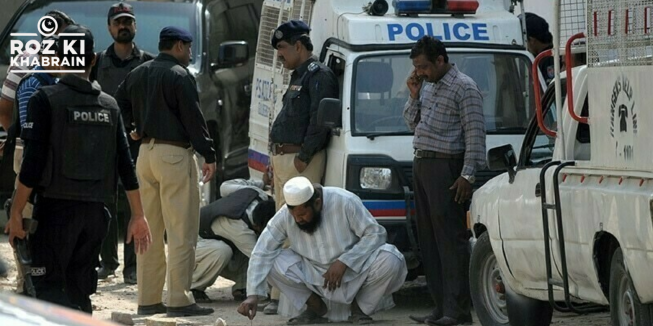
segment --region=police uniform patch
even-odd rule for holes
[[[278,39],[282,39],[284,34],[283,33],[281,30],[277,30],[274,35],[276,39],[277,38]]]
[[[555,76],[555,71],[554,66],[548,66],[547,69],[547,77],[550,78],[554,78]]]
[[[315,62],[313,62],[309,64],[308,69],[310,72],[314,72],[320,68],[319,65]]]
[[[110,112],[106,110],[86,110],[78,108],[69,109],[69,118],[72,123],[79,124],[109,125],[109,126],[113,125]]]

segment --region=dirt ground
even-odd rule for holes
[[[214,325],[218,317],[226,321],[227,325],[263,325],[276,326],[286,325],[287,318],[282,316],[270,316],[259,313],[253,322],[235,312],[239,302],[234,301],[231,295],[231,287],[234,282],[220,278],[217,283],[207,290],[207,295],[215,301],[211,304],[204,304],[215,309],[215,313],[211,316],[169,319],[162,315],[153,316],[168,321],[176,321],[178,325]],[[116,276],[99,282],[97,294],[92,297],[94,309],[94,318],[105,320],[110,320],[112,312],[122,312],[134,314],[133,318],[136,325],[145,325],[146,321],[144,317],[135,316],[136,309],[137,287],[123,284],[121,271],[117,270]],[[427,314],[431,308],[430,299],[426,291],[424,279],[420,277],[415,281],[406,283],[402,289],[395,294],[396,308],[373,315],[376,325],[418,325],[407,317],[412,314]],[[571,314],[561,314],[555,313],[552,325],[579,326],[610,326],[609,313],[603,313],[586,316],[579,316]],[[12,266],[8,278],[0,278],[0,291],[11,291],[15,288],[16,269]],[[13,266],[13,258],[6,236],[2,235],[0,239],[0,256]],[[475,326],[481,326],[474,314]]]

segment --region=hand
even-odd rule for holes
[[[137,141],[141,139],[142,137],[135,131],[137,130],[134,130],[130,132],[130,136],[132,140]]]
[[[273,169],[271,166],[267,166],[266,170],[263,175],[263,180],[264,186],[273,186],[274,181],[273,174]]]
[[[294,159],[294,165],[296,169],[299,173],[303,173],[306,169],[308,164],[302,161],[297,157],[299,156],[295,156]]]
[[[242,302],[237,309],[237,312],[244,316],[248,317],[252,321],[256,315],[258,302],[258,297],[255,295],[251,295],[247,297],[247,299]]]
[[[323,274],[324,280],[325,278],[323,288],[328,288],[329,291],[332,291],[341,286],[342,278],[348,266],[337,259],[329,268],[325,274]]]
[[[202,167],[202,172],[203,178],[201,182],[206,183],[212,179],[214,174],[216,170],[216,163],[204,163]]]
[[[462,204],[466,201],[470,199],[472,194],[472,186],[470,182],[466,179],[461,176],[455,181],[455,183],[448,189],[452,190],[456,190],[455,201],[457,203]]]
[[[12,209],[10,218],[5,228],[5,233],[9,235],[9,242],[12,247],[14,246],[14,239],[17,238],[23,239],[26,237],[26,233],[23,228],[23,222],[22,212]]]
[[[417,73],[414,69],[407,81],[407,86],[410,92],[410,94],[411,98],[416,99],[419,97],[420,89],[421,91],[422,83],[423,79],[417,75]]]
[[[141,254],[145,253],[148,249],[151,242],[151,235],[149,227],[147,220],[144,216],[132,215],[128,227],[127,234],[126,243],[130,244],[133,238],[134,242],[134,249],[137,254]]]

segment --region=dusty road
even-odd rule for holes
[[[269,316],[259,313],[252,323],[244,317],[236,313],[238,302],[234,301],[231,295],[231,288],[232,282],[221,278],[216,284],[207,290],[207,294],[215,301],[211,304],[205,304],[217,310],[214,315],[205,317],[181,318],[176,319],[178,325],[213,325],[218,317],[224,319],[228,325],[240,325],[244,326],[255,325],[262,325],[277,326],[286,325],[287,317],[279,316]],[[427,314],[430,310],[430,300],[427,294],[423,279],[419,279],[413,282],[407,282],[402,290],[395,294],[396,308],[374,315],[375,325],[418,325],[407,317],[411,314]],[[109,320],[112,311],[135,313],[136,307],[136,286],[123,285],[120,270],[116,276],[100,282],[98,286],[98,293],[92,297],[94,308],[94,318]],[[606,326],[610,325],[608,312],[586,316],[580,316],[569,314],[555,314],[552,325],[579,326]],[[9,278],[0,278],[0,291],[13,291],[16,274],[15,267],[10,271]],[[10,247],[7,242],[7,237],[3,235],[0,239],[0,255],[7,261],[11,263],[13,259]],[[142,317],[134,316],[135,325],[144,325],[146,320]],[[481,326],[475,315],[475,326]],[[154,317],[165,317],[165,314]]]

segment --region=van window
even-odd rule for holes
[[[449,53],[450,62],[455,64],[459,70],[476,81],[483,98],[487,134],[523,134],[534,112],[529,59],[525,55],[514,53],[458,53]],[[356,62],[352,103],[352,133],[356,136],[381,133],[410,133],[403,119],[403,107],[410,95],[405,82],[413,69],[412,62],[407,54],[399,54],[363,57]]]
[[[137,28],[135,41],[138,47],[155,55],[159,52],[158,47],[159,32],[163,27],[172,25],[184,28],[190,31],[195,37],[192,47],[193,56],[191,65],[199,69],[201,54],[199,50],[201,41],[200,31],[197,22],[197,5],[192,3],[160,2],[130,2],[135,12]],[[86,26],[92,31],[95,39],[95,50],[99,52],[107,48],[113,41],[107,29],[107,13],[109,9],[116,1],[38,1],[28,7],[12,29],[10,33],[38,33],[37,26],[37,21],[47,12],[54,9],[60,10],[66,13],[79,24]],[[0,80],[3,79],[11,56],[9,44],[11,39],[19,39],[25,42],[35,37],[23,36],[5,38],[0,47]],[[36,38],[40,40],[40,34]]]

